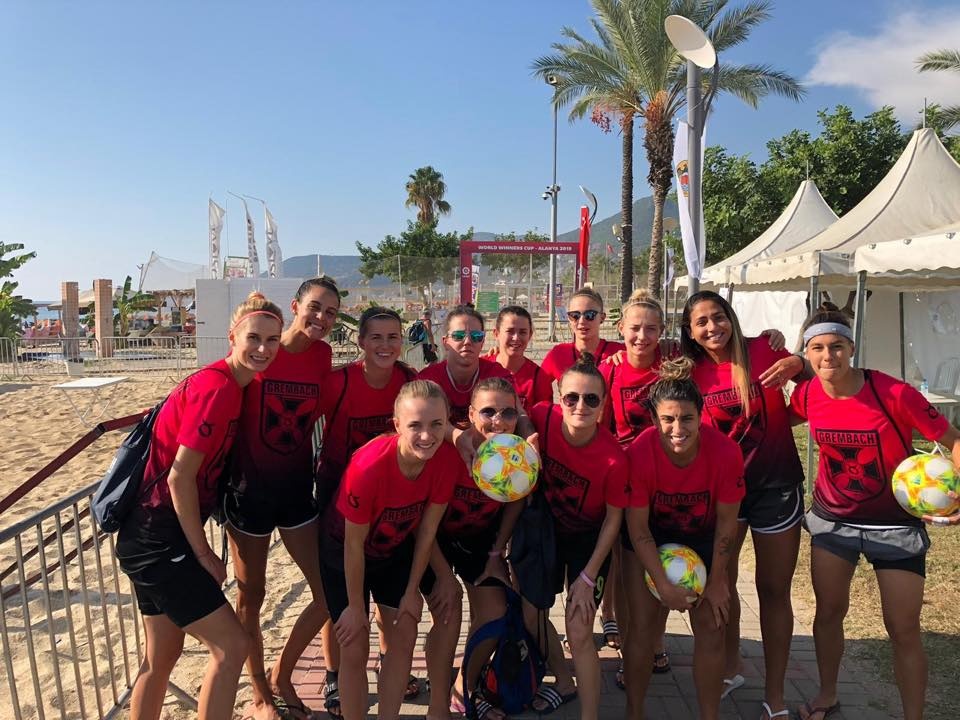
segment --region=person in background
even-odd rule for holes
[[[552,378],[543,371],[538,364],[524,355],[533,337],[533,324],[531,316],[525,308],[518,306],[506,306],[498,312],[494,332],[495,346],[489,353],[487,357],[496,361],[511,373],[522,408],[531,408],[539,402],[551,402],[553,397]]]
[[[420,321],[423,326],[425,333],[425,337],[422,347],[424,362],[427,366],[438,361],[437,347],[433,331],[432,318],[432,314],[430,308],[424,308],[421,314]]]
[[[603,298],[593,288],[585,287],[577,291],[570,297],[567,307],[567,315],[574,342],[556,344],[547,354],[541,364],[541,369],[555,381],[559,381],[563,373],[577,361],[583,352],[589,352],[595,359],[598,366],[610,356],[624,349],[623,344],[600,338],[600,329],[605,318]]]

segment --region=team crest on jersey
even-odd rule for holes
[[[572,518],[579,518],[590,486],[590,480],[582,477],[549,456],[544,458],[544,469],[549,478],[545,486],[545,492],[549,505],[557,511],[559,517],[563,517],[568,529],[575,530],[580,529]]]
[[[651,384],[646,384],[641,386],[621,388],[620,393],[623,413],[630,427],[634,430],[634,434],[638,434],[653,424],[651,416],[646,404]]]
[[[703,399],[716,428],[739,444],[746,464],[762,442],[767,422],[765,400],[760,384],[755,381],[750,384],[750,417],[745,417],[738,393],[733,389],[708,394]]]
[[[653,523],[660,529],[685,535],[698,535],[707,530],[707,517],[710,505],[711,495],[709,491],[705,491],[694,493],[665,493],[661,491],[657,491],[654,496],[652,505],[655,516]]]
[[[347,425],[347,454],[348,458],[357,449],[379,435],[393,431],[392,414],[366,417],[349,417]]]
[[[385,508],[382,512],[373,526],[370,530],[367,541],[370,554],[381,557],[387,556],[402,543],[417,526],[426,506],[426,501],[398,508]]]
[[[457,484],[454,489],[453,497],[448,506],[443,524],[448,529],[479,529],[486,526],[490,517],[496,513],[498,507],[491,502],[489,498],[476,487],[469,487]]]
[[[815,439],[819,447],[828,481],[846,498],[855,502],[860,502],[872,499],[884,493],[889,486],[884,469],[879,434],[876,430],[861,431],[818,429],[815,434]]]
[[[265,380],[262,385],[261,424],[261,436],[265,445],[279,454],[290,454],[298,450],[304,442],[309,441],[319,400],[319,388],[316,384]]]

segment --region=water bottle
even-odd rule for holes
[[[921,380],[920,391],[923,395],[927,395],[929,391],[929,386],[927,381],[925,378]]]

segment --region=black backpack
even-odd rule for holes
[[[120,446],[104,476],[102,477],[93,499],[91,509],[98,526],[105,532],[112,533],[118,530],[140,496],[144,473],[149,455],[153,428],[166,398],[144,415]],[[148,492],[165,473],[161,473],[158,477],[153,479],[146,488],[142,488],[142,493]]]
[[[414,344],[424,342],[427,338],[427,334],[425,326],[423,322],[419,320],[413,323],[408,330],[407,336],[409,341]]]

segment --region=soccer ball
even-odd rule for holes
[[[960,507],[960,503],[949,496],[948,492],[960,493],[960,479],[951,462],[939,454],[917,454],[902,461],[895,470],[892,477],[892,488],[895,498],[904,510],[918,518],[924,515],[945,516],[954,514]]]
[[[493,499],[505,503],[523,498],[535,488],[540,467],[540,458],[536,450],[522,438],[511,434],[501,433],[491,437],[478,447],[472,469],[473,476],[477,486],[484,494]]]
[[[658,547],[659,556],[669,581],[679,587],[685,588],[695,595],[702,593],[707,580],[707,572],[706,567],[699,555],[692,548],[676,543],[666,543]],[[653,580],[649,573],[645,572],[646,585],[655,598],[660,599]],[[696,598],[687,598],[692,601]]]

